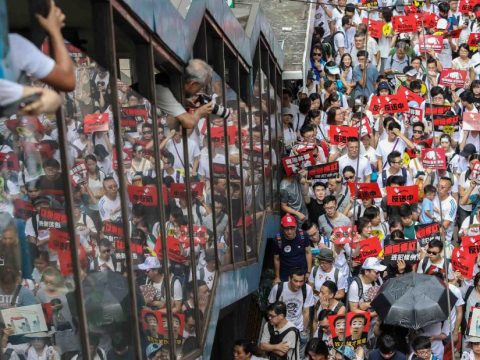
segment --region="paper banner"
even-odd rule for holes
[[[423,248],[427,246],[430,241],[434,239],[440,239],[440,227],[438,223],[432,223],[428,224],[423,224],[415,225],[415,231],[416,239],[419,244],[419,246]]]
[[[348,312],[346,320],[346,345],[355,348],[367,345],[367,339],[370,326],[370,312]]]
[[[85,115],[84,120],[84,131],[85,133],[89,133],[101,131],[108,131],[109,127],[109,114],[107,113],[102,113],[98,114],[93,114]]]
[[[417,240],[411,241],[403,241],[397,244],[390,243],[392,244],[385,246],[383,256],[384,254],[384,264],[396,264],[398,260],[402,260],[409,264],[413,264],[419,260],[419,255],[417,251]]]
[[[480,113],[468,112],[464,112],[463,115],[463,125],[462,129],[468,131],[480,131]]]
[[[133,204],[137,204],[139,203],[145,205],[143,206],[152,207],[157,206],[158,202],[158,197],[157,190],[155,185],[138,186],[132,185],[128,185],[128,189],[129,201]]]
[[[289,176],[296,173],[305,167],[312,166],[315,162],[315,158],[313,152],[308,152],[301,154],[283,158],[282,161],[286,176]]]
[[[392,19],[392,24],[394,29],[396,33],[402,33],[417,32],[418,29],[416,20],[414,17],[410,16],[393,16]]]
[[[409,89],[402,85],[402,86],[399,87],[397,91],[397,95],[406,97],[408,102],[412,102],[410,101],[416,102],[419,106],[424,100],[424,98],[422,96],[415,93]]]
[[[334,227],[331,234],[330,239],[333,243],[338,245],[341,244],[347,244],[353,241],[355,241],[356,235],[356,226],[341,226],[337,227]]]
[[[405,123],[407,124],[413,125],[418,122],[422,122],[423,118],[423,110],[420,108],[410,107],[408,111],[405,115]]]
[[[387,195],[387,205],[394,206],[400,206],[404,204],[414,204],[418,202],[418,185],[412,185],[410,186],[402,186],[394,187],[388,186],[386,187]]]
[[[382,250],[380,242],[378,237],[371,237],[364,240],[359,241],[356,245],[352,246],[353,251],[358,245],[360,248],[360,254],[352,259],[357,262],[362,263],[369,257],[377,257]]]
[[[355,197],[361,200],[375,198],[382,198],[382,196],[378,183],[375,182],[371,183],[355,183],[349,182],[348,184],[350,192],[352,198]]]
[[[38,227],[46,229],[67,229],[67,216],[64,210],[47,208],[41,208],[39,214]]]
[[[347,139],[350,137],[354,137],[358,138],[359,132],[358,133],[358,128],[353,127],[343,126],[329,125],[329,135],[330,144],[335,145],[342,143],[347,143]]]
[[[339,171],[339,167],[338,160],[334,162],[324,164],[316,165],[307,168],[309,178],[318,179],[327,179],[334,178],[338,177]]]
[[[441,36],[429,35],[424,35],[426,36],[420,35],[419,38],[419,51],[422,52],[427,52],[430,50],[432,50],[437,53],[441,53],[443,49],[443,37]]]
[[[384,113],[389,114],[398,113],[407,111],[408,107],[408,101],[406,97],[402,94],[398,94],[383,96],[375,96],[377,95],[372,96],[370,104],[370,110],[374,115],[379,114],[380,110],[383,109]]]
[[[447,164],[445,150],[439,147],[440,148],[428,149],[422,149],[421,156],[422,161],[424,168],[428,168],[434,170],[444,170],[447,168]]]
[[[468,249],[469,248],[459,247],[455,247],[452,252],[451,261],[452,267],[454,271],[458,271],[465,279],[471,279],[472,277],[475,264],[476,260],[476,254],[471,254]]]
[[[443,69],[440,76],[440,80],[439,85],[442,86],[448,86],[455,85],[458,89],[459,87],[463,88],[466,82],[467,78],[467,71],[465,70],[447,69]]]

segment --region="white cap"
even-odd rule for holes
[[[448,27],[448,23],[446,19],[440,18],[437,22],[436,28],[442,30],[446,30]]]
[[[378,259],[374,257],[368,257],[364,262],[362,266],[362,269],[369,270],[384,271],[386,268],[386,266],[381,264],[379,259]]]
[[[138,268],[141,270],[148,270],[157,268],[161,268],[161,265],[157,257],[150,256],[145,259],[144,263],[138,265]]]

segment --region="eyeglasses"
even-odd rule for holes
[[[413,134],[414,133],[422,134],[424,132],[421,130],[413,130]]]
[[[404,162],[401,160],[397,161],[392,161],[392,164],[401,164]]]
[[[434,252],[427,250],[427,254],[430,255],[431,255],[435,256],[439,254],[439,252]]]

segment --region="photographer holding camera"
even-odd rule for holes
[[[187,107],[195,108],[193,112],[187,111],[182,104],[177,101],[168,86],[168,80],[164,79],[166,76],[156,75],[156,81],[157,103],[161,110],[175,118],[184,128],[189,129],[194,128],[200,119],[211,113],[216,104],[212,101],[205,102],[200,101],[198,93],[211,81],[213,70],[208,64],[201,60],[197,59],[191,59],[186,68],[186,79],[184,85],[184,93],[187,100]],[[195,106],[199,101],[202,105],[198,107]],[[176,126],[169,126],[173,128]]]

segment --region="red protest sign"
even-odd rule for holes
[[[440,76],[440,80],[439,84],[442,86],[447,86],[454,85],[457,87],[462,87],[464,86],[467,79],[467,71],[465,70],[447,69],[443,69]]]
[[[367,345],[367,339],[370,326],[370,312],[352,312],[347,313],[346,324],[346,336],[345,345],[355,348]],[[374,298],[373,294],[369,293],[369,297]],[[369,290],[375,291],[377,289],[374,287]]]
[[[84,184],[87,180],[87,170],[86,166],[84,162],[81,162],[74,166],[69,172],[70,178],[72,182],[73,185],[76,186],[80,184]]]
[[[41,208],[39,214],[38,227],[46,229],[66,229],[67,225],[67,216],[64,209]]]
[[[418,14],[418,10],[416,6],[414,5],[405,5],[404,7],[404,11],[406,15]],[[416,22],[417,22],[415,17],[414,17]]]
[[[475,180],[479,180],[480,178],[480,161],[478,160],[474,160],[472,168],[471,177],[471,178]]]
[[[156,206],[158,203],[158,196],[156,186],[152,185],[140,186],[132,185],[128,185],[128,189],[127,189],[129,197],[129,201],[133,204],[137,204],[139,203],[145,206],[150,207]]]
[[[472,131],[480,131],[480,113],[468,112],[464,112],[463,115],[463,130]]]
[[[406,112],[405,122],[412,125],[423,120],[423,110],[420,108],[410,107],[407,113]]]
[[[447,33],[447,35],[453,39],[457,39],[459,38],[462,31],[462,29],[456,29],[454,30],[453,30]]]
[[[333,227],[332,232],[330,237],[331,241],[335,244],[346,244],[352,242],[352,241],[356,235],[356,226],[342,226],[338,227]]]
[[[379,186],[377,182],[369,183],[357,183],[349,182],[348,184],[351,195],[351,197],[355,197],[361,200],[375,198],[382,198],[382,195]]]
[[[170,196],[174,198],[180,199],[184,199],[187,195],[186,186],[184,183],[172,183],[170,187]],[[203,191],[205,184],[204,182],[196,182],[191,184],[191,192],[192,198],[195,198],[199,196],[203,196]]]
[[[211,127],[210,132],[211,139],[217,144],[222,146],[225,142],[224,126],[220,126],[218,127]],[[231,144],[235,144],[237,132],[237,127],[234,125],[229,125],[228,127],[227,125],[227,130],[228,144],[233,145]]]
[[[418,185],[413,185],[409,186],[401,186],[395,187],[387,186],[386,190],[387,194],[387,205],[394,206],[400,206],[406,203],[410,204],[414,204],[418,202]]]
[[[0,153],[0,169],[2,170],[19,171],[20,169],[19,161],[17,155],[13,152],[9,152],[11,153]]]
[[[350,137],[354,137],[358,138],[358,129],[354,127],[343,126],[329,125],[329,134],[330,144],[335,145],[342,143],[347,143],[347,139]]]
[[[437,116],[439,115],[435,116],[434,117],[433,121],[434,127],[449,126],[457,125],[458,123],[458,115],[452,116]]]
[[[358,242],[359,249],[359,255],[353,258],[354,261],[361,263],[369,257],[377,257],[380,253],[382,249],[380,242],[378,237],[371,237],[369,238]]]
[[[328,319],[332,341],[335,348],[338,348],[344,345],[346,336],[345,334],[346,328],[346,315],[334,314],[336,315],[328,315]],[[341,330],[342,334],[339,334]],[[337,332],[338,329],[338,334]]]
[[[56,229],[51,229],[49,232],[49,240],[48,245],[49,249],[56,251],[64,251],[62,250],[69,251],[70,249],[70,237],[68,231],[64,230]]]
[[[396,93],[398,94],[383,96],[375,96],[377,95],[372,96],[370,104],[370,110],[374,115],[379,114],[380,110],[383,109],[384,113],[392,114],[394,113],[405,112],[408,108],[408,101],[406,97],[402,94]]]
[[[403,33],[416,32],[418,29],[417,25],[416,20],[414,17],[410,16],[393,16],[392,19],[392,24],[395,32],[398,33]]]
[[[138,122],[146,122],[148,119],[148,111],[145,106],[146,105],[134,105],[136,106],[122,107],[121,110],[122,114],[135,118]]]
[[[452,109],[451,108],[451,107],[447,105],[438,105],[427,103],[425,105],[425,114],[426,116],[437,115],[442,115],[446,112]]]
[[[479,0],[460,0],[459,4],[458,9],[459,12],[465,14],[469,14],[473,12],[473,9],[475,5],[479,3]]]
[[[16,218],[20,218],[26,220],[31,217],[34,214],[35,210],[31,202],[19,199],[15,199],[13,200],[14,210],[14,215]]]
[[[451,259],[452,267],[454,271],[458,271],[466,279],[472,279],[473,271],[476,260],[476,255],[469,252],[467,248],[461,246],[453,248]]]
[[[479,254],[480,252],[480,235],[475,235],[477,236],[465,236],[461,237],[461,246],[468,249],[470,254]]]
[[[312,166],[315,162],[315,158],[313,152],[309,152],[296,155],[282,158],[282,161],[286,176],[289,176],[295,173],[298,173],[298,171],[305,167]]]
[[[401,241],[403,242],[387,245],[385,246],[384,251],[384,262],[387,264],[396,264],[397,261],[402,260],[406,262],[411,264],[417,262],[419,259],[419,255],[417,251],[417,240],[411,241]]]
[[[419,48],[420,52],[427,52],[430,50],[432,50],[437,53],[441,53],[443,49],[443,37],[438,35],[439,36],[431,35],[420,35],[419,38]]]
[[[72,264],[71,251],[69,250],[59,250],[61,251],[57,251],[59,263],[60,263],[60,271],[62,276],[68,276],[72,274],[73,274],[73,268]]]
[[[415,102],[419,105],[424,101],[424,98],[421,96],[415,93],[409,89],[402,85],[397,90],[397,95],[400,95],[406,97],[408,102],[414,101]]]
[[[447,168],[445,149],[441,148],[435,148],[431,149],[422,149],[421,156],[422,161],[424,168],[436,169],[443,170]]]
[[[206,230],[207,232],[206,226],[197,225],[193,225],[192,234],[195,246],[196,245],[205,245],[206,243]],[[180,229],[181,234],[185,236],[187,236],[187,241],[188,239],[188,235],[189,233],[188,226],[184,225],[182,225]]]
[[[437,23],[440,18],[437,14],[429,12],[424,12],[423,14],[423,26],[427,28],[436,28]],[[421,15],[422,17],[422,14],[420,14]]]
[[[91,114],[85,115],[84,120],[84,132],[86,133],[90,133],[100,131],[108,131],[109,125],[109,117],[108,113],[102,113],[98,114]]]
[[[338,161],[337,161],[329,163],[316,165],[307,168],[309,178],[318,179],[327,179],[334,178],[338,177],[339,170],[339,166]]]
[[[421,13],[414,13],[410,15],[415,19],[416,23],[419,28],[423,26],[423,18]]]
[[[116,224],[109,221],[104,221],[103,223],[103,227],[102,231],[105,238],[106,238],[112,242],[116,242],[117,240],[121,240],[123,237],[123,229],[121,225]]]
[[[385,24],[385,22],[379,20],[375,20],[371,19],[369,20],[365,18],[363,18],[361,23],[368,24],[368,32],[371,37],[378,39],[382,37],[383,31],[383,27]]]
[[[416,225],[414,226],[415,230],[415,235],[418,242],[421,247],[423,247],[427,246],[430,241],[434,239],[439,239],[440,237],[439,233],[440,229],[439,224],[437,223],[432,223],[428,224],[422,224]]]
[[[479,43],[480,43],[480,33],[470,33],[469,38],[468,36],[467,44],[468,44],[470,48],[477,48]]]

